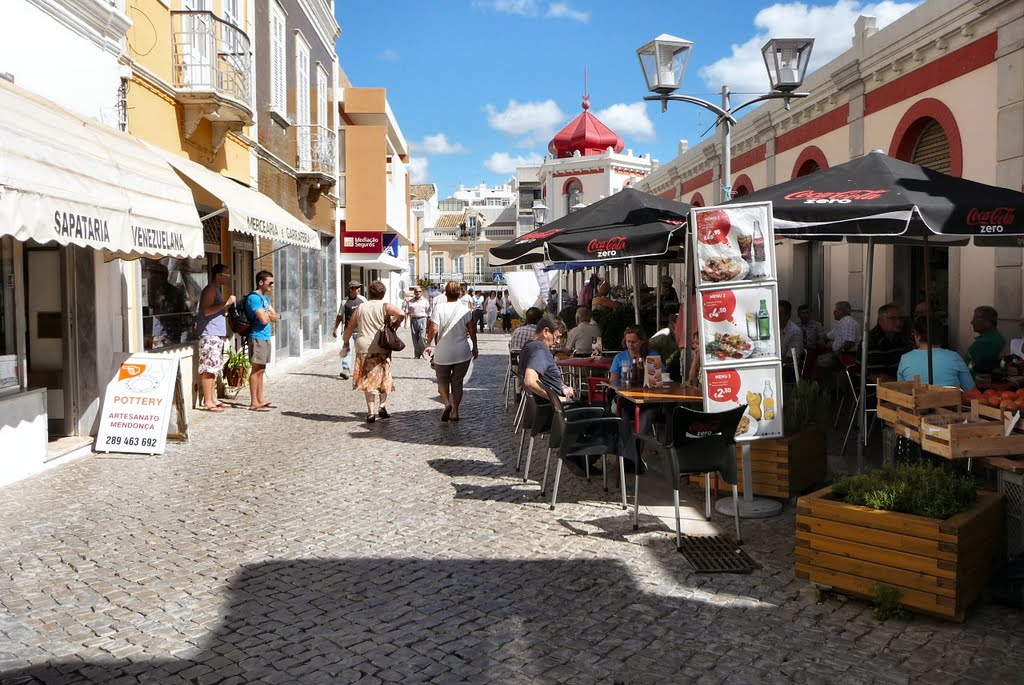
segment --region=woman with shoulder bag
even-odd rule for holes
[[[441,416],[443,422],[459,420],[459,407],[463,394],[463,382],[472,360],[478,357],[477,334],[472,311],[459,301],[460,287],[458,281],[450,281],[445,286],[444,293],[446,301],[435,307],[427,328],[427,354],[433,353],[433,361],[439,392],[445,407]],[[436,350],[432,345],[433,340],[437,341]]]
[[[382,301],[387,287],[378,279],[370,284],[368,290],[368,300],[357,307],[350,318],[343,339],[348,341],[354,329],[359,331],[355,344],[356,359],[352,378],[353,389],[363,391],[367,406],[367,423],[373,423],[378,415],[382,420],[391,417],[385,406],[388,396],[395,388],[391,373],[391,351],[380,346],[380,334],[386,326],[398,327],[405,317],[401,309],[391,304]],[[375,412],[375,392],[380,398]],[[348,343],[342,353],[347,353]]]

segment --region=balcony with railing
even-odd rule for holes
[[[425,232],[424,237],[428,242],[435,242],[439,243],[457,241],[469,242],[469,229],[447,228],[432,228]],[[477,242],[505,242],[515,237],[515,229],[510,226],[493,226],[485,227],[478,232]]]
[[[309,196],[314,202],[319,194],[333,187],[338,182],[337,169],[337,144],[335,132],[327,127],[319,125],[303,125],[293,125],[290,129],[295,130],[297,155],[296,170],[300,185],[300,193]]]
[[[184,133],[191,139],[204,119],[210,121],[214,150],[219,149],[228,131],[239,131],[253,123],[251,96],[252,77],[250,39],[241,29],[208,11],[175,11],[171,12],[173,42],[173,78],[178,100],[184,107]]]

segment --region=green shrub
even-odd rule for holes
[[[877,509],[918,515],[943,520],[968,509],[977,499],[976,488],[971,478],[952,473],[944,467],[925,464],[905,464],[899,463],[882,467],[878,470],[855,475],[837,474],[833,484],[833,494],[846,503],[861,505]]]
[[[897,588],[890,586],[876,583],[871,586],[870,591],[874,596],[873,605],[874,603],[873,613],[876,619],[880,621],[885,621],[891,618],[904,618],[905,612],[899,601],[902,597],[902,592]]]
[[[794,385],[785,385],[783,393],[783,423],[785,436],[794,435],[813,426],[826,427],[831,416],[831,399],[828,393],[821,384],[805,380],[801,380]]]

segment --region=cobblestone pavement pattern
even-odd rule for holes
[[[367,425],[361,396],[337,377],[338,359],[330,353],[268,378],[268,394],[281,408],[263,415],[236,408],[222,414],[193,413],[193,443],[172,446],[160,457],[95,456],[0,489],[0,680],[4,683],[456,683],[902,683],[1020,683],[1024,656],[1024,621],[1020,613],[986,603],[963,626],[917,616],[878,623],[866,603],[828,595],[820,603],[810,587],[793,576],[794,506],[776,518],[744,522],[746,549],[763,567],[750,575],[697,575],[675,549],[669,527],[649,516],[636,533],[612,493],[565,472],[557,510],[539,501],[536,479],[525,485],[512,476],[511,412],[502,409],[505,336],[486,336],[470,378],[461,422],[443,424],[427,364],[402,353],[394,365],[399,389],[389,403],[393,418]],[[731,534],[731,520],[715,516],[718,529]],[[699,508],[702,494],[694,489],[685,496]]]

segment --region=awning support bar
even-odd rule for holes
[[[224,206],[220,209],[200,217],[200,222],[205,221],[210,218],[218,216],[228,211],[227,207]]]

